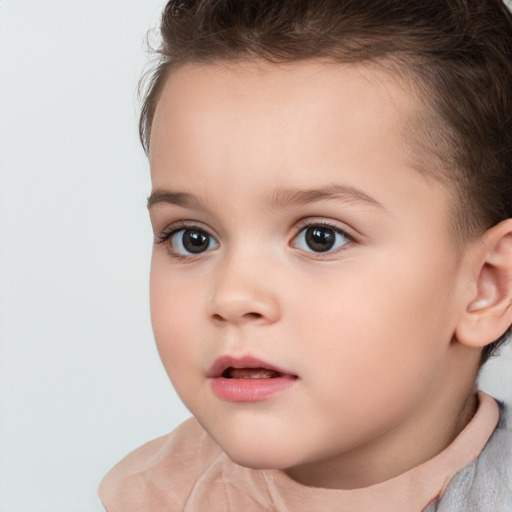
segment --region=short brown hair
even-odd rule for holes
[[[281,63],[323,57],[338,62],[360,62],[385,63],[389,70],[412,77],[425,109],[424,124],[410,133],[419,159],[427,160],[425,171],[450,184],[455,194],[455,234],[461,239],[477,236],[490,227],[512,216],[512,16],[501,0],[293,0],[170,0],[164,8],[160,28],[162,41],[157,51],[158,61],[146,80],[139,126],[139,134],[145,151],[149,153],[151,125],[158,100],[169,72],[182,64],[259,59]],[[508,331],[501,338],[483,349],[482,361],[486,360],[495,348],[505,340]]]

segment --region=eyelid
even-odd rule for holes
[[[195,229],[199,230],[204,231],[218,242],[218,237],[212,234],[212,230],[200,222],[184,220],[182,220],[171,223],[161,230],[159,234],[155,233],[154,238],[154,244],[162,244],[169,240],[174,234],[184,229]]]
[[[356,236],[352,234],[353,230],[345,225],[347,224],[340,225],[342,223],[322,217],[309,217],[300,220],[294,227],[294,237],[304,229],[313,226],[319,226],[329,228],[343,234],[352,241],[356,241]]]

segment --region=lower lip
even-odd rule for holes
[[[219,377],[211,379],[211,386],[214,394],[219,398],[226,401],[235,402],[253,402],[262,401],[288,388],[293,385],[297,378],[289,375],[285,375],[280,377],[261,379],[238,379]]]

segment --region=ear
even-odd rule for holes
[[[507,219],[487,231],[483,236],[480,242],[474,247],[475,257],[473,268],[474,281],[471,288],[472,292],[464,312],[457,326],[455,333],[456,340],[463,344],[474,347],[483,347],[495,341],[506,332],[512,323],[512,219]]]

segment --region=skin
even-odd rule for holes
[[[150,158],[153,187],[150,214],[156,238],[151,271],[151,313],[156,342],[167,373],[186,406],[233,461],[248,467],[284,469],[291,478],[308,485],[346,489],[363,487],[389,479],[437,455],[457,436],[475,412],[474,382],[478,369],[480,343],[461,343],[455,334],[467,317],[468,306],[477,296],[482,244],[457,251],[451,235],[451,194],[443,185],[418,173],[405,133],[421,107],[413,94],[382,72],[362,65],[340,65],[316,61],[280,65],[261,63],[186,65],[171,73],[156,110],[151,133]],[[206,373],[217,357],[225,355],[257,357],[298,376],[292,387],[261,402],[237,403],[223,401],[213,394]],[[337,249],[321,253],[310,250],[301,235],[306,227],[321,222],[347,234],[336,234]],[[194,255],[181,249],[183,222],[212,236],[208,250]],[[295,196],[282,190],[322,190],[333,186],[344,187],[345,194],[334,197],[310,197],[303,205],[284,200]],[[162,243],[158,238],[174,230],[175,234]],[[187,200],[167,192],[190,194]]]

